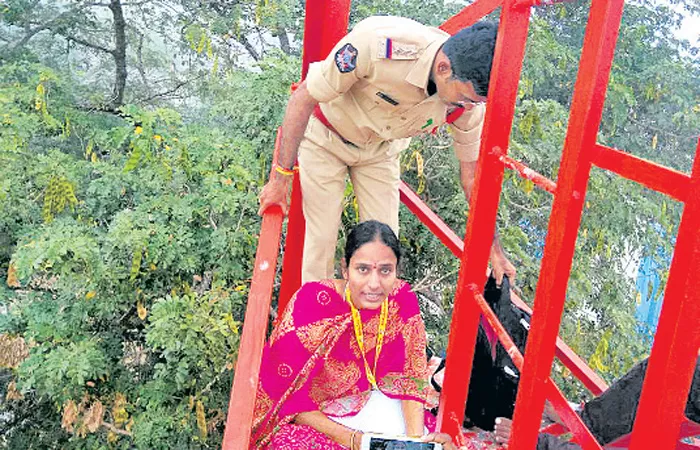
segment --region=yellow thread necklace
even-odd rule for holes
[[[371,370],[367,361],[364,346],[364,339],[360,314],[358,310],[352,302],[349,288],[346,287],[345,294],[346,300],[350,306],[353,319],[353,323],[355,335],[364,363],[367,379],[374,389],[378,389],[376,380],[377,364],[382,347],[386,329],[388,317],[388,297],[382,302],[379,322],[379,326],[375,349],[374,371]]]

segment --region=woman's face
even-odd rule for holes
[[[347,286],[350,290],[352,302],[359,309],[378,309],[394,287],[397,277],[397,259],[392,249],[379,240],[366,243],[358,248],[351,257],[347,268],[343,271],[343,275],[347,282]]]

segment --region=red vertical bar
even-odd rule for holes
[[[302,74],[302,80],[306,77],[309,64],[325,58],[340,39],[347,34],[351,0],[306,0],[306,8],[305,27],[303,43]]]
[[[301,284],[301,273],[305,232],[305,220],[302,207],[302,196],[298,171],[294,176],[292,184],[292,189],[287,228],[282,266],[282,274],[281,283],[278,301],[278,317],[280,317],[294,293],[298,290]]]
[[[309,64],[322,59],[326,57],[338,41],[347,33],[350,9],[350,0],[306,0],[306,9],[302,76],[302,81],[306,76]],[[282,269],[282,279],[280,289],[278,310],[281,314],[288,302],[301,284],[301,273],[305,231],[305,222],[302,207],[302,196],[298,172],[294,177],[292,191]]]
[[[514,450],[532,450],[535,446],[546,394],[546,384],[550,374],[554,355],[555,345],[564,305],[578,230],[582,212],[591,165],[591,149],[595,144],[599,126],[623,8],[624,0],[593,0],[591,7],[572,104],[571,113],[552,210],[536,294],[530,332],[526,348],[526,357],[518,392],[510,448]]]
[[[654,449],[675,449],[678,439],[686,403],[700,345],[700,291],[697,286],[696,276],[700,271],[700,196],[700,144],[699,140],[686,204],[681,220],[659,322],[650,357],[631,442],[630,450],[648,449],[652,441]]]
[[[277,206],[266,211],[263,217],[250,290],[247,303],[245,319],[239,349],[239,353],[234,372],[234,379],[230,397],[226,423],[222,445],[223,450],[248,450],[262,354],[269,317],[270,301],[275,276],[283,217],[281,209]],[[281,132],[278,130],[275,148],[275,161],[279,147]]]
[[[482,290],[486,280],[486,271],[492,239],[494,232],[499,199],[501,191],[504,167],[492,150],[501,149],[505,153],[508,147],[518,86],[527,37],[530,12],[530,8],[516,9],[509,8],[513,0],[507,0],[502,11],[491,76],[489,99],[482,136],[481,153],[475,179],[475,190],[472,194],[469,218],[466,229],[465,250],[461,256],[461,265],[448,344],[444,389],[438,417],[438,428],[456,437],[460,430],[466,402],[480,311],[471,294],[470,289]]]

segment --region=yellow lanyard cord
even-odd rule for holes
[[[370,370],[370,368],[366,358],[364,346],[364,339],[360,314],[358,310],[352,302],[349,288],[346,288],[345,294],[346,300],[350,306],[352,315],[355,335],[364,363],[367,379],[374,389],[378,389],[376,380],[377,364],[382,347],[386,329],[388,317],[388,298],[382,302],[379,322],[379,326],[375,349],[374,371]]]

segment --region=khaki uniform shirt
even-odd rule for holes
[[[446,32],[405,18],[381,16],[368,18],[360,22],[334,48],[326,59],[310,65],[307,78],[307,89],[318,102],[325,116],[342,137],[361,148],[373,147],[381,142],[405,139],[405,144],[398,147],[407,148],[411,136],[433,131],[446,122],[446,117],[453,107],[442,102],[437,94],[428,95],[427,88],[435,56],[449,36]],[[455,153],[460,161],[468,162],[477,160],[485,109],[484,105],[467,105],[464,113],[452,127]]]

